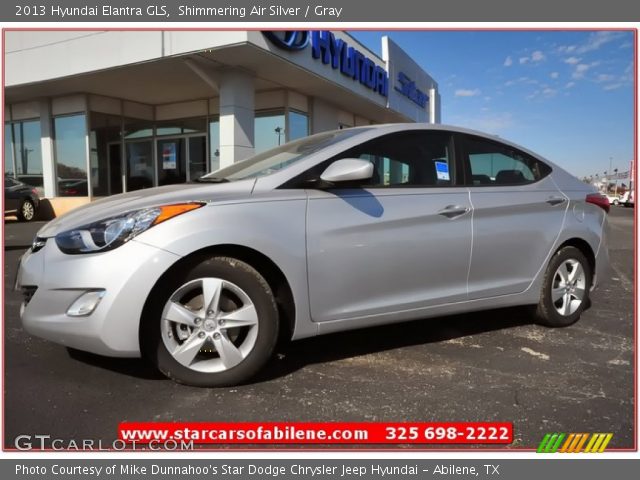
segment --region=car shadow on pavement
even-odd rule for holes
[[[513,307],[466,314],[432,318],[331,334],[290,342],[279,342],[274,358],[249,384],[261,383],[287,376],[308,365],[329,362],[422,344],[436,343],[492,331],[531,324],[531,315],[524,307]],[[106,357],[68,348],[69,355],[74,360],[99,368],[145,380],[168,380],[164,376],[143,359],[117,358]]]
[[[121,358],[107,357],[70,348],[67,348],[67,352],[72,359],[86,364],[95,367],[144,380],[168,380],[165,376],[150,364],[142,359],[136,358]]]
[[[4,249],[6,251],[14,251],[16,250],[25,251],[32,247],[30,246],[32,245],[12,245],[8,246],[5,246]]]
[[[251,383],[267,381],[288,375],[310,364],[330,362],[363,355],[371,354],[418,345],[443,342],[450,340],[498,330],[531,324],[533,319],[529,307],[511,307],[471,313],[431,318],[349,331],[309,338],[282,344],[277,351],[278,354],[258,376]]]

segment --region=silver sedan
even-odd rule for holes
[[[508,306],[530,305],[533,317],[546,326],[561,327],[574,323],[589,304],[589,293],[608,270],[606,199],[551,162],[515,144],[473,131],[439,125],[395,124],[332,131],[297,140],[212,173],[193,183],[156,188],[109,197],[68,213],[45,225],[21,260],[17,284],[25,296],[20,315],[27,332],[70,347],[111,356],[147,358],[172,380],[196,386],[224,386],[249,381],[271,358],[278,338],[296,339],[356,328]]]

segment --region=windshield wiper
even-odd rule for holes
[[[195,179],[194,182],[201,183],[225,183],[230,181],[229,179],[220,177],[202,177]]]

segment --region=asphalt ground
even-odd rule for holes
[[[612,206],[610,247],[613,275],[592,296],[592,306],[576,325],[563,329],[549,329],[532,324],[524,309],[505,309],[445,317],[317,337],[283,345],[260,377],[250,384],[232,388],[204,389],[181,386],[165,378],[141,360],[107,358],[72,351],[24,333],[19,320],[20,294],[11,290],[17,262],[42,222],[23,224],[5,219],[4,402],[4,447],[12,449],[17,435],[46,435],[67,441],[88,439],[111,444],[120,421],[512,421],[515,427],[512,448],[535,448],[547,432],[613,432],[610,448],[634,448],[633,209]]]

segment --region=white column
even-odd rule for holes
[[[56,195],[56,187],[57,180],[54,156],[53,131],[51,112],[51,105],[49,99],[40,100],[40,117],[41,139],[42,165],[44,196],[49,199]]]
[[[441,123],[440,94],[436,88],[431,88],[429,91],[429,116],[428,123]]]
[[[237,161],[250,157],[254,152],[254,137],[255,97],[253,77],[247,73],[234,70],[221,73],[219,82],[220,102],[219,112],[220,120],[220,167],[226,167]]]

